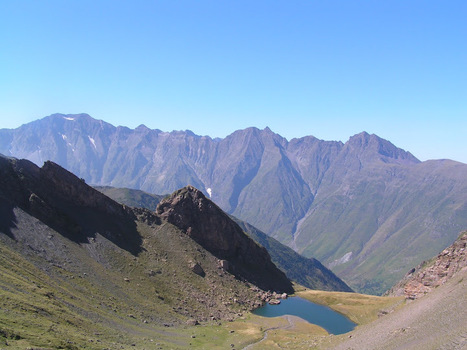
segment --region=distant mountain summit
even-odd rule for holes
[[[116,127],[88,116],[56,114],[14,129],[0,129],[0,153],[30,160],[40,165],[47,160],[52,160],[94,185],[135,188],[151,193],[171,193],[190,184],[207,194],[223,210],[247,222],[306,256],[316,258],[332,269],[354,289],[372,293],[381,293],[391,287],[411,267],[432,256],[455,240],[458,233],[467,227],[467,165],[447,160],[421,162],[408,152],[379,137],[364,132],[351,137],[346,143],[320,140],[312,136],[288,140],[268,129],[250,128],[236,131],[223,139],[214,139],[187,131],[164,132],[141,126],[133,130],[125,127]]]

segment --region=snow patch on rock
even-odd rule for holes
[[[91,137],[88,135],[88,137],[94,148],[97,149],[95,142],[95,140]]]

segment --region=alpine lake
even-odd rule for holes
[[[277,317],[287,315],[297,316],[310,323],[320,326],[325,329],[328,333],[336,335],[346,333],[351,331],[355,328],[356,324],[341,314],[325,306],[320,305],[296,296],[281,300],[281,303],[277,305],[271,305],[267,302],[264,306],[253,311],[253,314],[265,317]]]

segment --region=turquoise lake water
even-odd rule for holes
[[[356,324],[344,316],[327,307],[320,305],[314,303],[299,297],[292,297],[281,301],[281,304],[275,305],[266,304],[266,305],[253,311],[254,314],[265,317],[276,317],[286,315],[290,315],[297,316],[313,324],[319,325],[330,333],[336,335],[346,333],[354,329]]]

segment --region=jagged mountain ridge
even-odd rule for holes
[[[289,169],[294,169],[284,147],[289,144],[285,139],[267,129],[263,130],[252,128],[238,131],[221,140],[180,131],[168,133],[141,126],[133,130],[123,127],[115,127],[102,121],[97,121],[87,115],[61,115],[57,114],[23,126],[15,130],[0,130],[0,153],[30,160],[39,165],[50,159],[94,185],[137,188],[152,193],[169,193],[190,184],[206,193],[211,189],[212,199],[227,212],[245,219],[241,214],[248,210],[244,204],[255,199],[248,196],[248,192],[258,186],[285,186],[286,193],[298,196],[298,204],[280,193],[274,194],[270,200],[280,204],[280,209],[289,219],[277,219],[261,229],[267,232],[274,232],[273,227],[279,227],[278,232],[283,231],[283,235],[289,236],[294,224],[294,220],[303,216],[317,189],[317,185],[326,169],[325,163],[308,180],[311,186],[307,185],[300,174],[309,170],[300,168],[301,159],[298,155],[295,161],[300,169],[289,174]],[[324,163],[328,162],[328,149],[340,148],[342,143],[322,141],[307,137],[303,142],[291,142],[291,154],[300,154],[307,150],[310,143],[320,143],[314,149],[321,154],[311,158]],[[275,205],[265,207],[263,202],[262,211],[277,210]],[[307,162],[310,158],[308,151],[303,160]]]
[[[0,152],[29,159],[40,164],[43,160],[52,159],[92,184],[137,188],[153,193],[168,193],[190,184],[212,195],[212,199],[225,211],[248,222],[306,256],[313,256],[332,268],[354,288],[361,291],[381,293],[394,284],[411,267],[432,256],[455,240],[457,233],[467,227],[467,168],[465,164],[444,160],[423,162],[375,135],[364,133],[353,136],[345,143],[319,140],[311,136],[288,141],[270,130],[251,128],[237,131],[221,140],[180,131],[168,133],[140,126],[134,130],[97,121],[86,115],[54,115],[13,130],[0,130]]]

